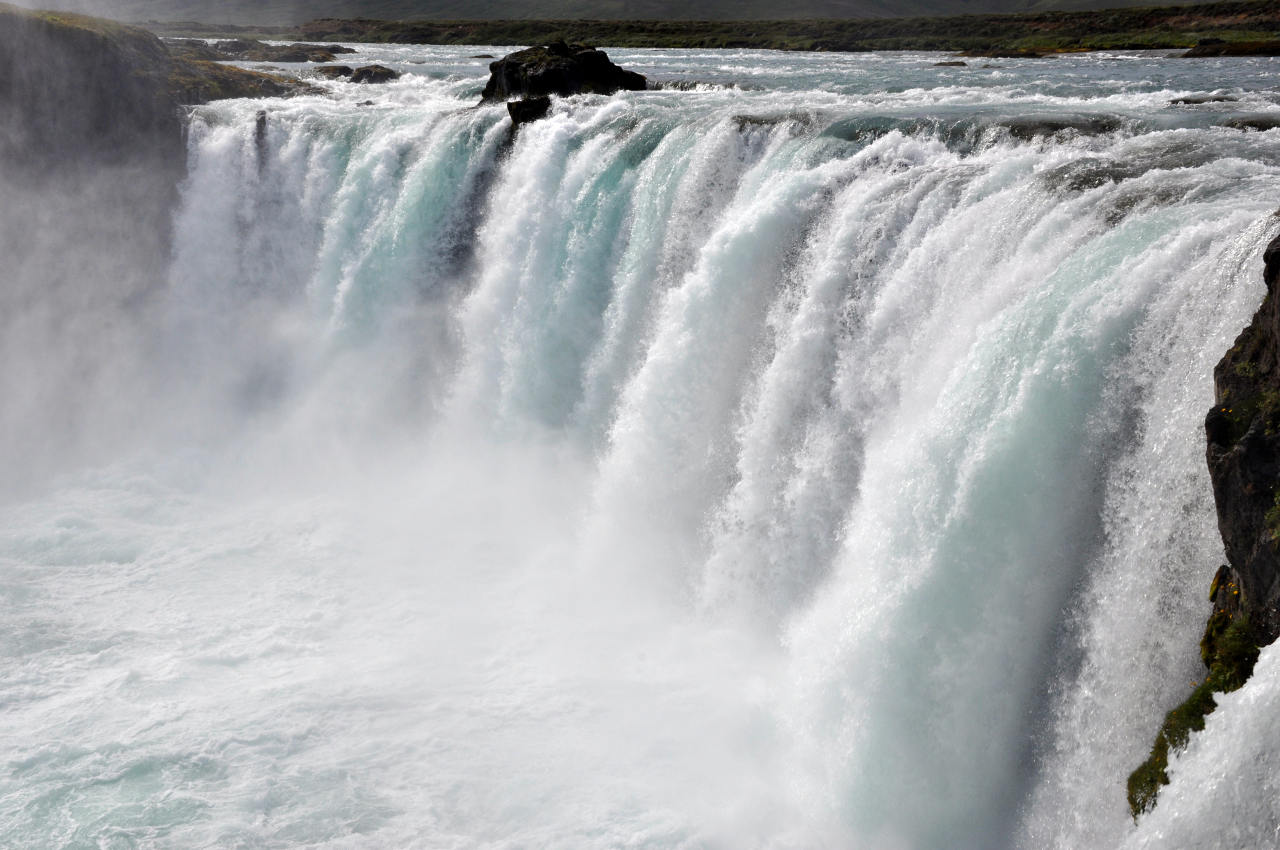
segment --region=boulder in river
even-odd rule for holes
[[[494,102],[518,98],[542,97],[551,95],[568,96],[581,93],[612,94],[621,90],[644,90],[647,83],[643,75],[622,68],[612,62],[604,52],[586,45],[561,42],[526,49],[508,55],[490,64],[491,77],[482,94],[483,102]]]
[[[325,65],[315,69],[318,74],[329,79],[351,78],[355,70],[349,66],[343,65]]]
[[[350,78],[352,82],[370,84],[385,83],[399,78],[401,73],[381,65],[370,65],[358,68],[353,71]]]

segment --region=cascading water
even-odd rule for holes
[[[121,393],[144,413],[135,447],[0,509],[5,612],[0,845],[28,847],[821,847],[910,848],[1267,846],[1279,828],[1276,739],[1266,724],[1280,677],[1269,649],[1248,687],[1228,697],[1179,759],[1156,811],[1134,826],[1124,803],[1124,778],[1144,757],[1160,718],[1196,677],[1208,579],[1221,557],[1199,423],[1212,398],[1211,369],[1261,300],[1260,259],[1280,192],[1280,134],[1224,127],[1234,117],[1280,114],[1267,59],[1202,63],[1101,54],[986,68],[932,68],[937,56],[618,52],[613,58],[656,79],[698,81],[692,89],[567,99],[513,137],[502,106],[473,107],[485,67],[464,48],[360,46],[363,56],[410,72],[385,88],[326,82],[324,96],[214,104],[194,111],[166,297],[146,326],[147,366]],[[1177,108],[1171,99],[1224,86],[1238,100]]]

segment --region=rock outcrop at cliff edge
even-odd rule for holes
[[[1206,418],[1207,458],[1228,565],[1220,579],[1234,583],[1239,592],[1239,610],[1248,617],[1260,645],[1270,644],[1280,635],[1280,292],[1280,237],[1275,238],[1264,253],[1264,277],[1268,292],[1252,320],[1214,370],[1216,403]]]
[[[1214,695],[1242,688],[1252,672],[1261,648],[1280,637],[1280,292],[1280,235],[1265,250],[1263,275],[1268,290],[1260,308],[1215,369],[1215,402],[1205,419],[1207,463],[1214,492],[1219,527],[1229,564],[1220,566],[1209,587],[1208,600],[1212,606],[1199,649],[1208,673],[1187,699],[1168,713],[1158,732],[1149,758],[1128,777],[1128,800],[1134,819],[1155,806],[1160,787],[1170,782],[1166,770],[1170,753],[1186,745],[1192,733],[1204,729],[1204,718],[1216,708]]]
[[[46,166],[64,170],[82,164],[95,167],[123,162],[152,162],[157,169],[183,160],[180,116],[167,84],[172,62],[163,44],[150,33],[101,20],[72,15],[31,12],[0,3],[0,131],[0,160],[21,161],[24,170],[43,171]]]
[[[482,101],[487,102],[554,95],[567,96],[581,93],[612,94],[621,90],[642,90],[646,88],[646,78],[642,75],[622,68],[613,63],[603,51],[585,45],[558,43],[525,49],[508,55],[490,64],[491,77],[482,94]]]
[[[153,33],[107,20],[67,13],[31,11],[0,2],[0,117],[5,120],[0,148],[34,157],[32,162],[51,161],[63,164],[90,153],[111,159],[151,156],[137,147],[154,143],[166,149],[176,144],[182,157],[180,105],[230,97],[278,96],[306,89],[299,81],[202,60],[175,57]]]

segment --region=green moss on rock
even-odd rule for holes
[[[1245,615],[1234,616],[1225,611],[1216,611],[1209,619],[1201,645],[1201,653],[1210,671],[1206,679],[1198,684],[1187,699],[1168,713],[1157,735],[1148,759],[1130,775],[1127,785],[1129,808],[1135,820],[1154,806],[1161,786],[1168,784],[1167,770],[1169,754],[1186,746],[1192,732],[1203,730],[1206,716],[1216,708],[1213,693],[1234,691],[1242,686],[1251,674],[1259,654],[1258,640]],[[1215,591],[1235,590],[1231,582]]]
[[[313,90],[310,86],[293,79],[263,72],[254,71],[206,60],[187,60],[174,62],[167,80],[170,89],[178,101],[185,104],[195,104],[230,98],[283,96]]]

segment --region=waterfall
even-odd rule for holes
[[[324,96],[208,105],[194,111],[165,304],[150,343],[162,407],[141,450],[0,523],[0,553],[83,577],[122,619],[40,581],[22,622],[37,629],[41,599],[69,631],[117,657],[64,678],[101,677],[112,697],[64,696],[90,741],[14,761],[26,784],[51,794],[95,757],[128,800],[81,788],[82,807],[104,812],[130,806],[177,844],[360,846],[940,848],[1162,846],[1179,829],[1201,837],[1224,808],[1251,822],[1231,846],[1263,841],[1280,822],[1272,780],[1196,796],[1215,764],[1252,765],[1246,737],[1275,762],[1262,718],[1277,680],[1271,652],[1181,758],[1158,810],[1135,827],[1124,804],[1124,778],[1145,756],[1160,719],[1197,677],[1209,578],[1223,557],[1203,454],[1202,417],[1212,401],[1212,368],[1257,306],[1280,174],[1274,131],[1247,133],[1160,112],[1177,85],[1084,100],[1078,93],[916,87],[906,82],[860,95],[816,85],[799,93],[724,86],[556,101],[549,117],[512,131],[502,106],[470,107],[471,77],[410,75],[367,102],[344,82]],[[1028,112],[1089,118],[1064,132],[1020,133],[1010,117]],[[170,806],[135,788],[132,769],[183,789]],[[69,737],[65,727],[18,711],[22,735]],[[47,816],[9,802],[6,819],[36,830]]]

